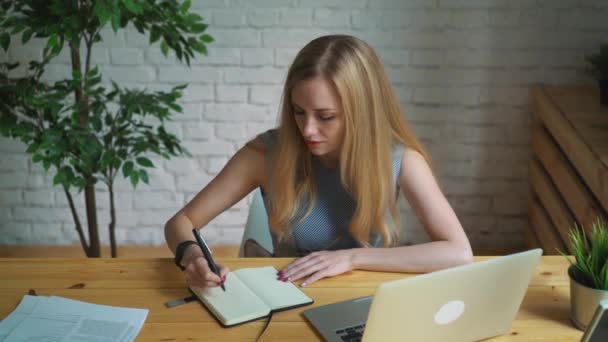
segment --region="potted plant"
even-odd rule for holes
[[[0,134],[25,142],[34,163],[41,163],[45,170],[52,169],[55,174],[53,182],[64,190],[82,247],[88,257],[97,257],[101,255],[96,212],[95,185],[101,181],[109,190],[110,215],[109,232],[112,257],[116,256],[114,184],[115,178],[123,176],[131,181],[133,188],[141,181],[149,183],[147,169],[155,166],[147,156],[156,155],[166,158],[187,154],[177,138],[165,129],[164,123],[169,120],[174,112],[183,112],[178,102],[186,85],[177,86],[169,91],[153,91],[125,88],[113,82],[104,87],[99,69],[91,63],[93,47],[102,40],[101,29],[109,25],[114,33],[130,24],[142,34],[149,34],[150,45],[157,42],[163,54],[173,51],[178,59],[187,63],[198,53],[207,54],[206,44],[214,40],[204,32],[207,27],[201,16],[190,11],[190,1],[164,0],[0,0],[0,46],[7,52],[13,40],[18,39],[25,45],[33,37],[45,43],[41,61],[32,60],[26,68],[18,68],[19,63],[0,63]],[[49,64],[63,49],[68,49],[71,65],[71,77],[52,83],[43,81],[42,75]],[[89,242],[85,236],[74,203],[72,189],[84,192]]]
[[[571,319],[577,328],[583,330],[587,327],[600,301],[608,298],[608,231],[605,221],[599,218],[592,226],[587,237],[584,229],[575,224],[574,228],[569,231],[569,239],[574,259],[567,257],[571,264],[568,270],[570,281],[571,313]]]
[[[598,81],[600,92],[600,102],[604,105],[608,105],[608,43],[600,45],[600,51],[597,53],[585,56],[589,65],[587,67],[587,73],[592,77]]]

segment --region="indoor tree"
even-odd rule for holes
[[[54,172],[53,184],[63,187],[83,250],[88,257],[100,257],[100,249],[95,192],[95,185],[100,181],[108,187],[110,210],[109,233],[112,257],[116,256],[114,181],[121,175],[129,179],[134,189],[140,181],[145,183],[149,181],[146,169],[154,167],[148,156],[157,155],[166,158],[188,154],[177,137],[166,130],[164,124],[176,112],[183,112],[178,102],[186,85],[175,86],[169,91],[154,91],[124,88],[114,82],[102,83],[102,73],[90,62],[94,46],[102,40],[101,29],[109,25],[114,32],[130,26],[149,37],[150,44],[158,42],[163,55],[172,50],[179,61],[188,63],[199,54],[207,54],[207,44],[214,40],[205,31],[207,27],[200,15],[190,11],[190,1],[162,0],[0,0],[0,45],[6,53],[17,38],[25,45],[34,37],[44,43],[42,59],[31,61],[26,65],[8,62],[0,63],[0,131],[3,135],[23,141],[34,163],[41,163],[45,170]],[[71,63],[71,77],[55,82],[44,81],[45,68],[64,49],[68,49]],[[88,235],[88,242],[75,206],[71,188],[84,193]]]

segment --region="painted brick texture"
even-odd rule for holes
[[[117,238],[120,244],[164,244],[163,223],[216,175],[232,155],[251,138],[275,124],[282,83],[289,65],[298,49],[311,39],[329,33],[351,34],[366,40],[379,54],[404,108],[407,118],[431,154],[437,176],[474,246],[484,248],[522,247],[527,217],[526,205],[528,197],[527,165],[530,153],[530,86],[537,83],[562,84],[591,81],[583,74],[584,56],[595,49],[608,38],[608,2],[604,0],[482,0],[196,0],[192,5],[210,24],[209,32],[217,41],[209,46],[209,56],[194,60],[190,68],[178,63],[174,56],[163,57],[158,46],[148,46],[148,39],[133,29],[115,34],[108,30],[103,35],[104,41],[96,46],[92,60],[100,67],[105,80],[111,78],[124,85],[162,90],[183,82],[189,83],[182,102],[184,109],[168,127],[182,139],[193,157],[153,161],[157,167],[150,175],[151,186],[141,186],[134,192],[126,180],[118,181],[116,199],[118,210]],[[53,244],[77,244],[77,237],[65,197],[60,189],[52,187],[52,176],[31,162],[22,143],[0,137],[0,243]],[[210,243],[239,244],[247,214],[247,197],[211,222],[205,230]],[[406,202],[400,203],[405,230],[404,243],[416,243],[429,240]],[[25,46],[15,46],[0,58],[24,62],[40,56],[42,46],[39,42]],[[100,186],[98,191],[99,217],[102,242],[108,243],[108,193]],[[69,75],[69,56],[65,50],[50,67],[46,79],[55,80]],[[82,195],[76,195],[78,209],[84,215]]]

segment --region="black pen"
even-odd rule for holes
[[[193,229],[192,231],[196,239],[196,240],[202,251],[210,269],[217,275],[221,278],[221,276],[218,268],[212,257],[211,252],[207,245],[205,241],[197,229]],[[225,292],[225,286],[221,283],[221,287]]]

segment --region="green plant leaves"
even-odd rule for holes
[[[126,8],[130,11],[135,14],[141,14],[143,13],[143,9],[139,4],[132,0],[122,0],[122,2]]]
[[[123,174],[124,177],[126,178],[130,176],[132,172],[134,167],[134,163],[132,161],[128,161],[124,163],[122,168]]]
[[[204,34],[201,37],[201,39],[203,42],[210,43],[214,41],[214,40],[210,35]]]
[[[150,33],[150,42],[151,44],[154,43],[160,39],[161,35],[161,31],[159,27],[157,26],[152,26]]]
[[[165,57],[166,56],[167,56],[169,49],[169,47],[167,43],[165,42],[167,41],[162,41],[161,44],[161,51]]]
[[[28,28],[22,34],[22,44],[26,44],[31,38],[32,35],[34,31],[33,30]]]
[[[139,182],[139,174],[140,173],[132,172],[129,177],[131,183],[134,188],[136,187],[138,182]]]
[[[144,170],[143,169],[139,171],[139,177],[144,183],[149,184],[149,178],[148,173]]]
[[[191,5],[191,0],[185,0],[180,7],[180,11],[183,13],[185,13],[190,9]]]
[[[146,167],[154,167],[153,163],[147,158],[145,157],[137,157],[136,160],[139,165]]]
[[[592,225],[591,229],[588,230],[589,235],[586,234],[584,229],[575,224],[569,233],[569,239],[575,260],[573,265],[577,271],[578,282],[584,285],[597,289],[608,290],[608,229],[604,220],[599,217]]]
[[[10,34],[7,32],[3,32],[5,33],[0,34],[0,46],[4,49],[2,50],[7,51],[11,41]]]
[[[49,37],[45,50],[49,51],[52,55],[58,55],[61,50],[63,46],[63,41],[59,36],[55,34],[51,34]]]
[[[0,133],[23,141],[34,162],[55,171],[54,184],[80,188],[102,179],[109,187],[117,176],[128,178],[134,187],[140,182],[149,183],[148,169],[156,167],[151,160],[152,155],[167,157],[189,154],[177,137],[165,129],[164,122],[183,110],[180,101],[185,85],[180,85],[167,92],[157,92],[123,89],[114,82],[109,90],[101,86],[103,80],[98,68],[93,64],[85,71],[87,50],[102,40],[100,32],[107,24],[115,31],[131,24],[140,31],[149,34],[151,44],[160,41],[160,50],[166,55],[173,50],[179,60],[188,62],[198,54],[207,54],[207,45],[215,40],[205,32],[208,27],[200,14],[191,11],[192,1],[120,0],[79,1],[77,6],[63,0],[50,0],[34,2],[2,2],[5,15],[0,26],[0,46],[7,51],[11,44],[11,34],[21,33],[21,43],[26,44],[34,37],[46,39],[43,61],[30,61],[28,77],[11,77],[10,73],[18,64],[0,63],[0,92],[11,96],[0,96]],[[81,69],[75,68],[68,79],[49,84],[41,79],[47,65],[64,47],[70,49],[70,56]]]

